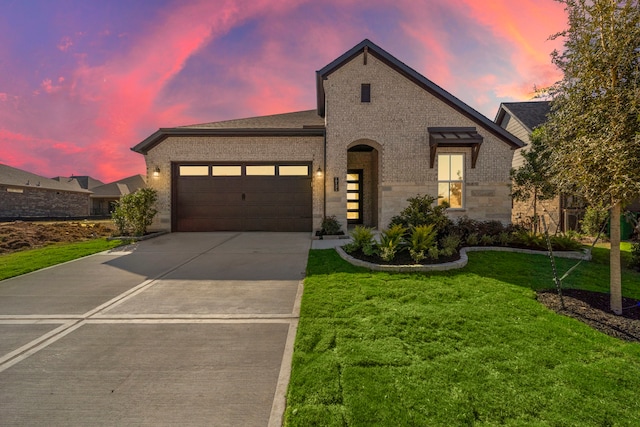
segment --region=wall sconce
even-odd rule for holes
[[[319,166],[316,172],[316,176],[317,178],[321,178],[323,175],[322,169]]]
[[[158,176],[159,178],[160,172],[160,168],[156,166],[154,171],[153,173],[153,177],[157,178]]]

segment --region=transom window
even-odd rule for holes
[[[438,203],[439,205],[445,202],[449,204],[450,208],[457,209],[462,209],[464,201],[464,154],[438,154]]]

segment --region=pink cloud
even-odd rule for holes
[[[557,40],[552,42],[548,40],[549,36],[562,30],[566,27],[566,15],[561,5],[557,2],[549,0],[539,1],[525,1],[515,2],[508,0],[498,0],[490,2],[478,2],[474,0],[452,0],[461,10],[465,10],[480,23],[490,29],[499,44],[508,47],[510,54],[509,60],[514,70],[517,74],[516,83],[504,85],[498,89],[500,96],[517,98],[530,97],[534,85],[541,87],[548,86],[561,78],[561,74],[550,61],[550,54],[553,49],[561,47],[561,42]]]
[[[64,36],[60,41],[57,46],[57,48],[61,51],[66,52],[72,45],[73,47],[73,42],[71,38],[68,36]]]

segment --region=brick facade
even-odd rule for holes
[[[89,193],[71,192],[33,187],[26,187],[6,186],[0,185],[0,217],[9,218],[65,217],[84,216],[89,216],[90,203]]]

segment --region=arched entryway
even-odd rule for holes
[[[379,209],[379,179],[380,175],[379,158],[379,144],[370,140],[358,140],[349,145],[347,156],[347,218],[349,226],[360,225],[371,227],[378,227]]]

